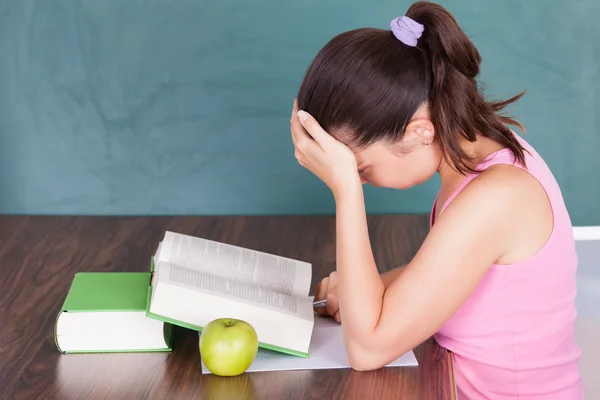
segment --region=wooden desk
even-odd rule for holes
[[[335,223],[333,217],[150,217],[131,218],[105,217],[19,217],[1,216],[0,222],[0,399],[7,399],[220,399],[449,399],[454,397],[451,355],[430,340],[415,349],[420,367],[389,368],[370,372],[358,372],[350,370],[251,373],[233,378],[202,376],[197,341],[197,333],[183,329],[177,329],[173,353],[159,354],[125,354],[59,355],[53,340],[53,328],[56,316],[76,271],[147,271],[150,257],[166,229],[207,238],[311,262],[314,267],[311,294],[320,279],[335,268]],[[427,216],[371,216],[369,222],[376,261],[387,268],[408,263],[427,233]]]

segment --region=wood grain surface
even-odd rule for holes
[[[150,257],[167,229],[310,262],[313,266],[312,294],[319,280],[335,269],[335,221],[333,217],[290,216],[269,217],[52,217],[0,216],[0,399],[262,399],[455,399],[451,355],[430,339],[415,349],[420,366],[389,368],[368,372],[343,370],[249,373],[233,378],[202,376],[196,332],[177,327],[173,353],[60,355],[56,349],[53,338],[54,322],[75,273],[81,271],[147,271]],[[428,230],[427,215],[410,216],[369,216],[369,227],[375,257],[381,271],[407,263],[416,252]]]

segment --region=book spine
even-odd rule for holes
[[[58,342],[58,336],[57,329],[60,317],[64,312],[68,312],[65,310],[61,310],[57,315],[55,322],[54,329],[54,338],[55,344],[58,350],[61,354],[66,354],[66,352],[61,349]]]

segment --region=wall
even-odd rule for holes
[[[390,19],[405,12],[410,2],[394,0],[370,2],[352,0],[286,2],[272,0],[254,1],[140,0],[68,1],[0,0],[0,214],[317,214],[334,212],[329,190],[295,162],[289,131],[290,108],[305,68],[321,46],[337,32],[363,26],[387,28]],[[597,0],[571,1],[468,1],[443,1],[481,49],[484,61],[483,74],[488,94],[501,98],[527,89],[527,96],[512,110],[528,128],[527,138],[546,159],[560,183],[575,224],[600,224],[600,207],[598,104],[600,85],[600,26],[594,22],[600,10]],[[405,192],[367,188],[368,211],[372,213],[403,213],[428,212],[436,191],[437,179]]]

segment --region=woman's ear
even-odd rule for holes
[[[407,141],[412,143],[419,144],[428,145],[432,143],[434,139],[435,133],[434,127],[431,121],[427,119],[417,119],[411,121],[407,126],[405,133],[405,137]]]

